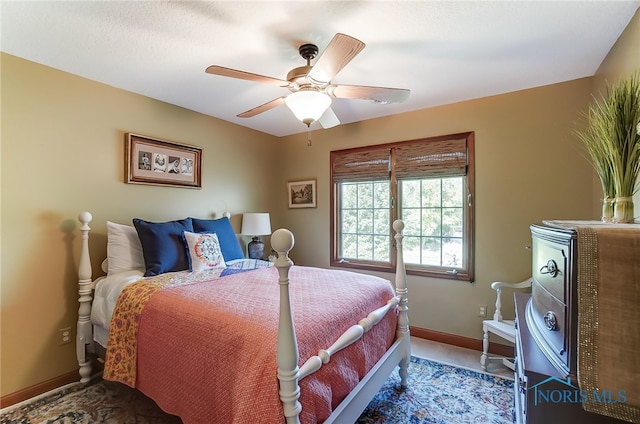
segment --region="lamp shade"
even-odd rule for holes
[[[241,234],[245,235],[254,236],[269,235],[272,231],[271,232],[270,218],[269,213],[244,213],[243,216],[242,223]]]
[[[320,118],[331,104],[331,98],[326,94],[318,91],[310,90],[301,90],[291,94],[286,97],[285,102],[289,108],[300,121],[308,125]]]

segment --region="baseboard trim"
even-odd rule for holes
[[[0,408],[4,408],[26,400],[39,395],[68,384],[79,381],[80,377],[77,371],[73,371],[54,378],[19,391],[0,397]]]
[[[438,342],[475,350],[482,352],[482,340],[427,329],[411,326],[410,327],[410,335]],[[490,342],[489,347],[489,352],[493,354],[508,357],[514,357],[514,347],[493,342]]]

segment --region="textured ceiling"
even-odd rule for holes
[[[499,2],[489,1],[362,1],[281,2],[93,1],[12,2],[3,0],[0,4],[1,24],[0,46],[4,52],[71,73],[278,136],[306,132],[306,128],[284,105],[251,118],[237,118],[238,114],[289,92],[284,88],[206,74],[205,67],[214,64],[283,79],[292,68],[306,64],[298,53],[298,45],[310,42],[318,45],[321,53],[336,32],[344,33],[366,42],[366,47],[333,79],[332,83],[408,88],[412,93],[405,103],[384,105],[362,100],[334,99],[332,107],[342,124],[560,82],[593,75],[638,8],[640,1],[570,1],[566,2],[518,1]]]

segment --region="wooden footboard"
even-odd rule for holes
[[[399,219],[393,223],[395,234],[396,247],[398,254],[395,283],[396,296],[390,299],[387,304],[373,311],[352,326],[330,346],[321,350],[298,369],[299,354],[289,295],[289,270],[293,264],[288,255],[294,244],[294,237],[290,231],[283,229],[275,231],[271,237],[272,247],[279,253],[275,265],[278,269],[280,290],[280,307],[277,349],[278,378],[280,383],[280,395],[287,423],[300,423],[299,416],[301,411],[299,382],[303,378],[319,370],[323,365],[328,363],[333,355],[355,342],[382,320],[388,312],[398,311],[398,323],[395,341],[391,347],[340,405],[333,412],[326,422],[354,422],[395,368],[400,367],[401,384],[406,387],[408,374],[408,366],[411,354],[408,315],[408,301],[405,270],[402,252],[402,232],[404,225]],[[89,381],[92,369],[86,352],[93,342],[92,325],[90,319],[91,314],[92,292],[96,284],[92,277],[92,272],[88,240],[92,215],[88,212],[82,212],[78,218],[81,224],[82,242],[78,273],[79,279],[79,314],[78,318],[76,348],[81,382]]]
[[[288,424],[300,424],[299,415],[302,409],[299,399],[300,395],[299,380],[317,371],[330,361],[332,355],[357,341],[389,312],[397,307],[398,313],[398,326],[395,342],[389,350],[332,414],[326,422],[354,422],[362,412],[396,366],[400,366],[401,385],[406,388],[408,375],[408,366],[410,358],[410,340],[408,314],[408,294],[406,284],[406,275],[402,252],[402,243],[404,223],[398,219],[393,225],[398,255],[396,274],[396,296],[389,300],[386,305],[373,311],[367,316],[344,332],[332,345],[310,358],[299,369],[298,364],[299,358],[294,324],[291,311],[289,296],[289,270],[293,264],[288,255],[294,244],[293,234],[285,229],[279,229],[272,234],[271,243],[278,256],[274,266],[278,267],[280,290],[280,311],[277,349],[278,377],[280,384],[280,397],[283,404],[285,418]]]

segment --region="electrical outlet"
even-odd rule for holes
[[[487,314],[487,305],[478,305],[478,316],[481,317],[486,318]]]
[[[71,327],[65,327],[67,328],[63,328],[59,329],[59,335],[58,339],[60,345],[69,343],[73,340],[72,339]]]

